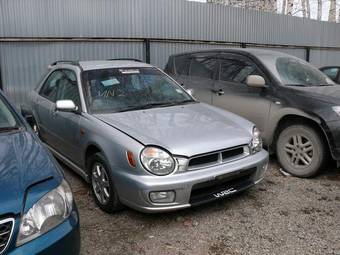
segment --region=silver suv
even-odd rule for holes
[[[262,148],[262,143],[258,129],[250,122],[234,114],[197,101],[172,79],[160,70],[150,65],[135,61],[112,60],[108,61],[60,62],[52,64],[44,80],[30,96],[34,129],[54,154],[87,180],[91,185],[96,203],[106,212],[113,212],[121,208],[122,204],[146,212],[158,212],[185,208],[221,198],[248,188],[262,180],[267,167],[268,155]]]

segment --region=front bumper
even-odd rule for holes
[[[245,158],[209,168],[166,176],[143,176],[131,174],[124,171],[114,177],[119,197],[122,203],[137,210],[144,212],[160,212],[169,211],[186,208],[196,205],[223,198],[246,189],[254,185],[262,180],[268,164],[268,154],[265,150]],[[175,191],[175,200],[171,203],[153,203],[150,199],[149,194],[156,191]]]
[[[70,217],[61,224],[39,237],[21,246],[17,247],[15,245],[16,235],[14,235],[12,239],[11,244],[6,254],[11,255],[35,255],[33,254],[40,255],[76,255],[80,253],[80,237],[79,222],[78,213],[76,209],[71,213]],[[21,221],[17,220],[15,229],[17,234],[20,222]]]
[[[325,131],[329,142],[331,154],[334,160],[340,161],[340,121],[336,120],[338,121],[335,121],[327,122],[325,127],[324,128]]]

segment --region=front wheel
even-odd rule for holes
[[[291,174],[298,177],[311,177],[316,175],[322,168],[326,164],[328,155],[326,145],[318,131],[310,126],[304,125],[292,125],[283,129],[279,135],[276,145],[276,150],[279,162],[286,171]]]
[[[90,182],[92,189],[93,196],[95,200],[97,205],[105,212],[112,213],[122,209],[123,207],[119,200],[118,195],[114,186],[111,176],[111,170],[105,158],[102,153],[97,153],[93,155],[88,159],[89,164],[88,165],[90,176]]]

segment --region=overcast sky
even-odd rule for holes
[[[311,17],[315,19],[317,18],[317,0],[310,0],[311,8]],[[328,0],[325,0],[323,4],[323,20],[328,20],[328,14],[330,5]],[[301,0],[295,0],[296,11],[301,10]],[[282,4],[282,0],[278,0],[278,10],[281,10]],[[189,0],[187,1],[205,2],[207,1],[205,0]],[[302,16],[302,12],[301,11],[296,13],[296,16]]]

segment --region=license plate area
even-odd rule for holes
[[[257,169],[252,167],[251,169],[236,171],[235,172],[215,177],[215,180],[200,183],[193,185],[190,198],[190,204],[194,205],[204,203],[206,202],[223,198],[248,188],[254,184],[252,178],[255,173]]]

